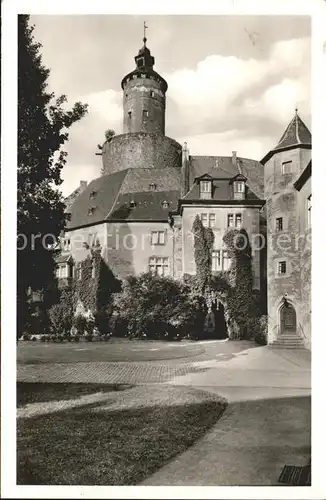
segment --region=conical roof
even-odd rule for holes
[[[260,162],[264,164],[268,159],[272,157],[274,153],[298,147],[311,148],[311,133],[307,127],[298,114],[297,109],[294,116],[284,132],[278,143]]]

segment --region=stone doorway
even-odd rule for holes
[[[215,321],[215,325],[214,338],[219,339],[224,339],[228,338],[228,333],[226,321],[225,316],[225,309],[223,303],[218,300],[215,301],[217,302],[213,302],[212,307],[212,312],[214,313]]]
[[[280,333],[283,334],[291,334],[295,335],[296,333],[296,312],[294,307],[290,304],[286,304],[281,307],[280,312]]]

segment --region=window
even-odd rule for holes
[[[57,269],[56,274],[57,278],[61,279],[63,278],[67,278],[67,268],[66,264],[62,265],[59,265]]]
[[[132,113],[133,112],[129,111],[128,112],[129,119],[131,119]]]
[[[216,223],[216,217],[215,213],[210,213],[209,216],[209,227],[214,227]]]
[[[90,193],[89,197],[90,199],[94,199],[96,195],[96,191],[94,190],[93,189]]]
[[[151,245],[164,245],[165,243],[165,231],[152,231],[151,236]]]
[[[82,274],[81,262],[78,262],[76,265],[75,271],[76,277],[77,280],[81,280]]]
[[[276,217],[276,231],[282,231],[283,229],[283,219],[282,217],[278,217],[277,219]]]
[[[169,275],[169,261],[167,257],[151,257],[149,260],[149,270],[152,274],[156,274],[160,276],[165,276]]]
[[[154,97],[155,96],[155,92],[154,91],[150,91],[150,97]]]
[[[221,254],[220,250],[216,250],[212,252],[212,271],[217,271],[222,270],[221,265]]]
[[[201,221],[204,227],[208,227],[208,214],[206,213],[202,213],[201,216]]]
[[[149,114],[148,110],[143,110],[143,117],[148,117],[149,115]]]
[[[234,214],[228,214],[228,221],[227,223],[228,227],[234,227]]]
[[[91,214],[92,216],[95,210],[95,208],[93,207],[89,207],[88,212],[89,217]]]
[[[310,195],[307,199],[307,227],[310,228],[311,228],[311,218],[312,200],[312,195]]]
[[[137,62],[139,67],[144,66],[144,58],[142,57],[140,57]]]
[[[92,273],[91,277],[94,279],[96,276],[96,267],[94,259],[92,262]]]
[[[228,253],[226,250],[220,251],[222,250],[214,250],[212,253],[212,271],[224,271],[229,269],[231,263],[231,259],[229,258]]]
[[[209,199],[211,198],[212,190],[212,182],[210,181],[201,181],[200,184],[200,197],[204,199]]]
[[[231,264],[231,260],[228,255],[228,252],[224,250],[223,253],[223,260],[222,264],[223,268],[224,271],[229,269]]]
[[[244,193],[245,191],[245,183],[242,181],[236,181],[234,184],[234,189],[236,193]]]
[[[278,266],[277,270],[279,275],[283,275],[286,274],[286,261],[280,261],[279,263],[278,261]]]
[[[169,202],[165,200],[165,201],[162,202],[162,206],[164,210],[165,209],[169,208]]]
[[[149,185],[149,189],[152,191],[155,191],[157,187],[158,186],[154,183],[150,183]]]
[[[136,206],[136,202],[133,200],[132,199],[129,203],[129,207],[131,208],[135,208]]]
[[[235,224],[236,228],[240,228],[242,225],[242,214],[236,214],[235,219]]]
[[[282,175],[289,174],[293,173],[292,172],[292,161],[282,162]]]

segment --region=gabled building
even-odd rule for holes
[[[153,68],[155,61],[148,48],[144,37],[144,44],[135,58],[136,68],[122,79],[123,107],[123,133],[109,138],[102,146],[102,175],[89,183],[75,199],[69,208],[71,217],[66,229],[60,266],[65,266],[70,276],[80,277],[80,262],[86,258],[92,248],[100,244],[102,256],[114,274],[120,278],[149,271],[182,279],[185,274],[195,275],[194,246],[192,227],[195,217],[199,215],[204,226],[212,228],[215,237],[212,258],[212,272],[227,270],[230,264],[223,242],[223,236],[228,228],[244,228],[252,241],[253,284],[256,290],[266,290],[266,279],[271,290],[269,294],[270,340],[275,341],[282,331],[280,321],[284,322],[283,307],[285,293],[291,307],[297,310],[302,299],[298,269],[300,258],[296,255],[285,257],[273,247],[268,253],[268,263],[266,267],[266,251],[255,238],[266,232],[266,222],[268,229],[268,241],[273,239],[276,232],[276,218],[284,218],[284,229],[297,232],[300,215],[296,208],[302,189],[300,180],[310,159],[311,140],[309,132],[297,114],[287,128],[278,145],[260,161],[238,157],[234,150],[230,156],[191,156],[186,143],[182,145],[165,135],[165,106],[168,84]],[[279,276],[278,269],[286,261],[286,272]],[[308,325],[307,313],[304,320],[298,317],[295,328],[303,322]]]

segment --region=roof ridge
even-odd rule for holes
[[[129,175],[131,169],[128,169],[121,183],[116,196],[112,205],[111,208],[108,213],[105,217],[104,220],[105,220],[109,217],[115,206],[121,191],[122,186],[127,176],[128,175]]]

